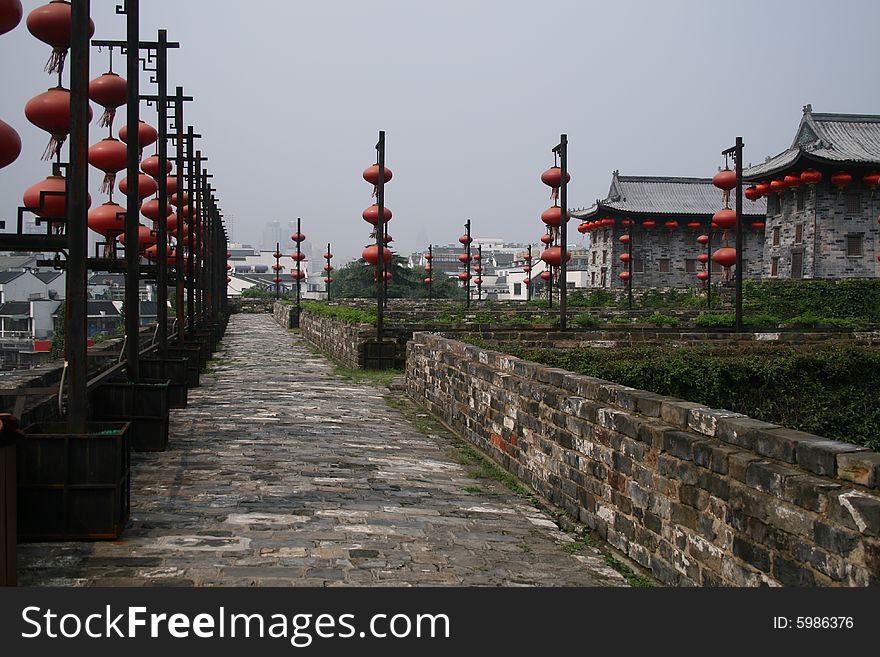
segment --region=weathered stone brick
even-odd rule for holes
[[[694,443],[693,451],[694,461],[699,465],[721,474],[726,474],[728,471],[728,459],[731,454],[737,453],[737,451],[731,448],[718,445],[710,441],[699,443]]]
[[[663,450],[678,458],[686,460],[693,460],[694,447],[698,443],[702,442],[706,439],[695,434],[680,431],[669,431],[664,436]]]
[[[749,452],[737,452],[729,455],[728,460],[728,473],[731,478],[745,483],[749,466],[753,463],[760,461],[760,458]]]
[[[722,409],[697,408],[689,410],[688,417],[688,428],[700,434],[711,437],[715,436],[718,424],[720,420],[728,418],[745,418],[745,415]]]
[[[783,497],[788,501],[802,508],[816,512],[822,512],[828,507],[828,494],[841,490],[841,486],[809,475],[801,475],[786,479]]]
[[[829,500],[829,511],[832,518],[842,520],[849,529],[857,529],[861,534],[874,537],[880,537],[880,497],[856,491],[846,491],[833,495]]]
[[[681,574],[667,562],[653,555],[651,559],[651,571],[658,580],[669,586],[676,586],[680,580]]]
[[[804,440],[798,443],[796,450],[797,463],[801,468],[816,474],[832,477],[836,476],[837,458],[841,454],[864,451],[863,448],[850,444],[816,437],[815,440]]]
[[[645,422],[639,428],[638,434],[636,438],[641,441],[656,448],[662,449],[664,440],[665,433],[669,431],[676,430],[672,427],[667,425],[654,424]]]
[[[713,496],[723,500],[728,499],[730,485],[725,477],[711,472],[704,472],[700,474],[698,481],[698,486],[709,493]]]
[[[650,512],[645,512],[643,519],[643,523],[645,528],[658,535],[661,534],[662,528],[662,521],[660,517]]]
[[[660,417],[661,403],[668,398],[653,393],[641,391],[638,391],[631,394],[637,399],[637,404],[636,411],[641,415],[649,417]]]
[[[773,558],[773,574],[782,584],[790,586],[813,586],[815,583],[815,575],[805,567],[793,561],[789,560],[778,555]]]
[[[681,503],[699,510],[704,510],[708,505],[708,500],[709,496],[706,491],[694,486],[686,485],[682,485],[679,490],[679,499]]]
[[[849,531],[839,529],[818,520],[814,525],[814,537],[817,544],[821,547],[833,553],[845,556],[848,555],[855,549],[859,542],[859,536]]]
[[[729,492],[729,502],[732,510],[740,510],[747,515],[763,520],[767,519],[767,509],[769,498],[754,490],[740,485],[735,485],[731,484]]]
[[[695,531],[700,531],[699,519],[697,511],[692,507],[684,505],[679,503],[673,502],[671,506],[671,518],[672,522]]]
[[[725,442],[748,449],[754,449],[755,431],[760,430],[767,430],[776,428],[779,426],[751,418],[743,417],[739,418],[733,417],[731,418],[723,418],[719,420],[716,428],[715,437]]]
[[[837,455],[837,477],[870,488],[880,488],[880,453],[871,451],[843,453]]]
[[[733,542],[733,554],[747,563],[764,572],[770,572],[772,567],[770,552],[762,547],[756,545],[750,540],[737,536]]]
[[[640,427],[643,421],[631,414],[627,413],[618,413],[615,417],[614,428],[623,435],[632,438],[638,438]]]
[[[688,419],[690,411],[696,409],[705,409],[705,406],[696,403],[670,398],[668,398],[661,403],[660,414],[661,419],[668,424],[681,429],[688,429]]]
[[[798,473],[794,470],[774,463],[763,461],[753,462],[748,466],[746,474],[746,483],[764,492],[772,495],[776,497],[782,498],[786,479],[788,477],[796,476]]]

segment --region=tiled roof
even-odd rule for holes
[[[621,176],[618,172],[614,172],[608,197],[589,208],[571,213],[573,217],[580,219],[593,218],[604,211],[613,210],[624,213],[652,215],[701,216],[712,215],[723,207],[722,200],[722,192],[712,184],[711,179],[705,178],[626,176]],[[744,200],[743,210],[746,216],[762,216],[766,214],[766,201],[762,199],[754,203]]]
[[[751,180],[767,178],[787,169],[803,158],[813,164],[850,162],[855,164],[880,165],[880,115],[865,115],[813,113],[811,106],[807,105],[791,147],[763,163],[744,170],[744,177]]]
[[[62,275],[62,272],[58,271],[47,271],[43,272],[34,272],[34,275],[42,281],[42,282],[47,284],[53,281]]]
[[[24,273],[20,271],[4,271],[0,273],[0,284],[5,284],[17,278]]]
[[[0,305],[0,316],[10,317],[11,316],[30,316],[30,302],[7,302]]]

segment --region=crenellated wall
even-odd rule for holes
[[[544,497],[596,531],[609,542],[669,585],[838,585],[861,586],[880,583],[880,453],[722,411],[539,365],[429,333],[417,333],[408,346],[406,376],[408,394]]]

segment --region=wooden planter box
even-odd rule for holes
[[[143,378],[149,380],[169,380],[168,397],[169,408],[176,409],[186,408],[188,396],[188,358],[173,358],[169,357],[164,359],[156,358],[145,358],[140,361],[140,373]]]
[[[127,423],[111,422],[89,422],[83,434],[69,434],[65,422],[44,422],[29,426],[25,431],[27,437],[19,443],[17,451],[18,479],[18,535],[20,541],[36,541],[118,539],[129,518],[130,496],[130,455]]]
[[[144,379],[136,383],[125,381],[104,383],[96,388],[92,396],[93,419],[97,421],[106,421],[110,420],[130,422],[129,439],[132,451],[163,451],[167,448],[169,429],[169,410],[168,399],[169,381],[152,381]]]
[[[187,386],[190,388],[199,387],[200,383],[200,374],[206,364],[202,361],[200,348],[196,345],[185,343],[172,346],[167,349],[168,356],[171,358],[182,358],[186,359]]]
[[[16,497],[17,480],[16,473],[16,441],[4,442],[4,438],[0,435],[0,586],[16,586],[17,580],[17,570],[16,547],[17,542]]]

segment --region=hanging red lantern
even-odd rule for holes
[[[226,267],[227,271],[231,271],[232,269],[232,265],[228,263]]]
[[[553,237],[549,234],[545,234],[541,236],[540,240],[543,244],[548,245],[552,243],[553,241]]]
[[[331,277],[326,277],[322,280],[324,280],[324,282],[328,284],[333,282],[333,278]]]
[[[186,191],[179,195],[176,190],[175,192],[167,191],[170,196],[170,202],[176,207],[180,208],[181,204],[187,205],[189,202],[189,195]],[[175,188],[176,188],[176,177],[175,179]]]
[[[67,51],[70,47],[71,29],[71,4],[64,0],[52,0],[49,4],[36,8],[29,13],[26,22],[27,28],[34,37],[53,47],[53,52],[44,69],[50,73],[62,73]],[[89,40],[94,35],[95,29],[94,21],[89,20]]]
[[[631,259],[631,255],[629,253],[625,252],[619,256],[620,261],[624,263],[624,264],[629,263]]]
[[[141,207],[141,213],[148,219],[155,222],[159,220],[160,214],[159,198],[155,198],[145,202]],[[167,219],[173,214],[173,210],[170,205],[166,205],[166,226],[167,224]],[[175,225],[176,223],[176,216],[175,218]]]
[[[379,168],[378,164],[374,164],[363,171],[363,177],[366,181],[374,186],[378,186],[379,182]],[[392,171],[389,168],[385,167],[384,172],[384,182],[387,183],[392,179],[393,175]]]
[[[138,225],[138,237],[137,242],[139,251],[143,251],[150,246],[157,243],[157,237],[154,232],[144,225]],[[118,238],[120,243],[124,246],[125,244],[125,236],[124,232]]]
[[[272,280],[273,283],[277,285],[281,283],[282,281],[282,279],[281,278],[276,276]]]
[[[334,271],[333,270],[334,268],[330,265],[326,265],[323,267],[323,271],[328,272]]]
[[[799,175],[788,174],[783,179],[783,183],[785,184],[786,188],[795,189],[800,185],[801,180]]]
[[[172,204],[176,204],[174,203],[174,199],[178,191],[178,178],[175,176],[168,176],[166,179],[166,192],[171,200]]]
[[[525,285],[529,285],[531,283],[531,279],[528,277],[524,277],[523,282]]]
[[[770,182],[770,191],[776,193],[783,193],[786,189],[786,183],[782,180],[777,179]]]
[[[629,282],[631,278],[631,274],[627,271],[624,271],[619,273],[618,277],[624,282]]]
[[[863,176],[863,182],[867,188],[873,190],[880,186],[880,173],[873,171]]]
[[[848,186],[852,183],[852,177],[848,172],[841,171],[832,175],[830,179],[832,185],[838,188],[838,189],[842,189]]]
[[[126,146],[121,142],[111,137],[103,140],[91,146],[88,151],[88,160],[90,164],[100,170],[106,172],[100,189],[102,193],[112,194],[115,183],[117,173],[126,168],[127,160]]]
[[[709,278],[709,273],[705,271],[701,271],[696,274],[696,277],[702,282],[706,282]]]
[[[362,215],[363,219],[375,227],[378,223],[379,213],[379,208],[378,204],[374,204],[363,211]],[[387,207],[383,207],[383,212],[384,220],[386,223],[391,220],[393,215],[391,210]]]
[[[333,255],[333,254],[328,251],[323,255],[324,259],[332,259]]]
[[[473,280],[473,283],[478,286],[481,286],[482,284],[482,279],[478,277]]]
[[[68,90],[60,86],[48,90],[30,99],[25,106],[25,115],[30,122],[51,135],[51,139],[43,155],[43,160],[50,160],[56,156],[70,131],[70,94]],[[89,107],[87,120],[91,121],[92,115],[91,108]]]
[[[482,273],[482,267],[479,265],[477,265],[474,269],[475,273],[480,274]]]
[[[14,29],[19,23],[23,14],[23,9],[20,0],[0,0],[0,35],[7,33]]]
[[[643,222],[642,223],[642,227],[647,230],[650,230],[656,227],[656,222],[652,220],[647,220]]]
[[[430,274],[433,270],[431,266],[429,265],[424,268],[424,269],[426,273]]]
[[[737,216],[735,211],[729,208],[725,208],[715,213],[713,217],[713,223],[725,230],[732,229],[736,227]]]
[[[158,155],[154,155],[144,159],[141,163],[141,171],[155,179],[159,179],[159,168],[160,164]],[[166,160],[166,174],[171,173],[173,166],[170,160]]]
[[[172,236],[181,240],[185,240],[189,234],[189,227],[184,223],[179,226],[177,216],[173,214],[168,217],[167,222],[169,233]],[[173,228],[172,225],[172,218],[173,220]]]
[[[0,169],[4,168],[15,161],[18,157],[21,151],[22,146],[20,137],[15,129],[0,119]]]
[[[66,201],[66,183],[64,178],[59,176],[50,176],[28,188],[23,194],[23,206],[41,218],[58,219],[65,219],[67,214]],[[87,205],[91,206],[91,195],[87,196]]]
[[[724,169],[714,175],[712,181],[714,186],[725,191],[731,191],[736,185],[736,176],[735,172],[729,169]]]
[[[373,244],[364,248],[362,252],[362,258],[367,262],[373,265],[378,265],[379,252],[377,245]],[[383,247],[383,259],[386,263],[392,261],[392,253],[391,248]]]
[[[532,270],[531,266],[525,266],[522,270],[526,273],[530,273]]]
[[[709,260],[709,256],[705,253],[702,253],[698,254],[696,259],[702,264],[706,264]]]
[[[306,258],[305,254],[301,251],[295,251],[291,253],[291,259],[295,261],[304,261]],[[278,257],[282,257],[280,254]]]
[[[226,280],[227,284],[231,283],[232,279],[233,278],[227,277]]]
[[[605,227],[614,227],[615,223],[616,223],[614,218],[606,218],[602,220],[602,226]]]
[[[550,265],[556,267],[560,266],[562,261],[562,248],[557,246],[555,247],[551,247],[543,251],[540,257],[542,261]],[[570,251],[566,251],[566,262],[570,261],[572,256]]]
[[[581,234],[585,234],[587,232],[589,224],[585,222],[579,224],[577,229]]]
[[[154,179],[144,174],[138,174],[138,195],[141,200],[148,198],[157,192],[158,186]],[[122,194],[127,195],[128,193],[128,179],[125,177],[119,181],[119,189]]]
[[[304,272],[295,270],[290,273],[290,276],[293,280],[298,282],[306,278],[306,276]]]
[[[458,239],[458,240],[461,244],[466,245],[470,244],[473,240],[471,236],[467,234],[462,234]]]
[[[304,241],[305,241],[306,237],[305,235],[299,232],[298,232],[291,235],[291,240],[296,243],[300,243]]]
[[[761,197],[767,196],[770,192],[770,183],[757,183],[756,188]]]
[[[560,206],[552,206],[544,211],[541,216],[541,220],[546,224],[555,227],[561,226],[561,220],[562,214]],[[570,215],[567,216],[570,220]]]
[[[99,120],[99,127],[112,127],[117,109],[127,103],[127,83],[125,79],[112,72],[108,72],[90,81],[88,94],[90,99],[105,109]]]
[[[697,237],[696,240],[699,244],[704,245],[708,244],[709,240],[710,239],[708,235],[704,234]]]
[[[432,279],[430,277],[426,277],[424,280],[425,285],[426,284],[430,284],[432,283]]]
[[[154,127],[143,121],[139,121],[138,126],[137,146],[139,150],[139,160],[141,159],[140,155],[146,147],[155,143],[158,139],[158,132]],[[128,143],[128,125],[123,125],[119,131],[119,137],[123,142]]]
[[[737,252],[736,254],[736,249],[729,247],[722,247],[715,251],[712,256],[712,260],[725,268],[733,266],[736,262]]]
[[[631,226],[635,224],[635,221],[631,219],[627,218],[621,221],[621,225],[625,227],[627,227]]]
[[[753,230],[758,231],[764,230],[765,226],[764,222],[757,221],[751,223],[751,227]]]
[[[89,211],[87,220],[89,229],[105,237],[122,233],[125,225],[125,208],[113,202],[108,202]]]
[[[468,272],[461,272],[458,274],[458,278],[462,281],[466,281],[470,280],[471,276]]]
[[[624,244],[629,244],[631,240],[631,238],[629,234],[623,234],[618,238],[621,243]]]
[[[762,195],[758,189],[756,185],[751,185],[744,190],[744,194],[747,199],[753,202],[757,201]]]
[[[675,230],[679,227],[679,222],[675,220],[671,220],[664,223],[664,227],[670,231]]]
[[[558,188],[561,186],[562,176],[561,168],[557,166],[553,166],[541,174],[541,180],[542,182],[552,188]],[[571,176],[569,172],[566,172],[566,183],[570,182]]]
[[[719,228],[718,224],[713,221],[712,223],[711,221],[710,227],[712,231],[716,231],[720,229]]]
[[[694,231],[699,230],[701,227],[701,223],[697,221],[692,221],[687,224],[687,228]]]
[[[822,179],[822,174],[820,171],[813,169],[808,169],[801,173],[800,178],[801,182],[811,186],[818,184]]]
[[[551,279],[551,274],[549,271],[545,270],[540,273],[540,278],[546,282],[549,282]]]
[[[529,261],[533,258],[532,257],[530,253],[524,253],[526,254],[522,254],[522,259],[528,262]]]
[[[468,255],[466,254],[460,254],[458,257],[459,262],[463,263],[461,264],[466,264],[470,259]]]
[[[433,259],[433,255],[431,254],[426,254],[424,257],[426,261],[431,262]]]
[[[278,264],[274,264],[271,268],[275,271],[277,272],[283,270],[283,266]]]

